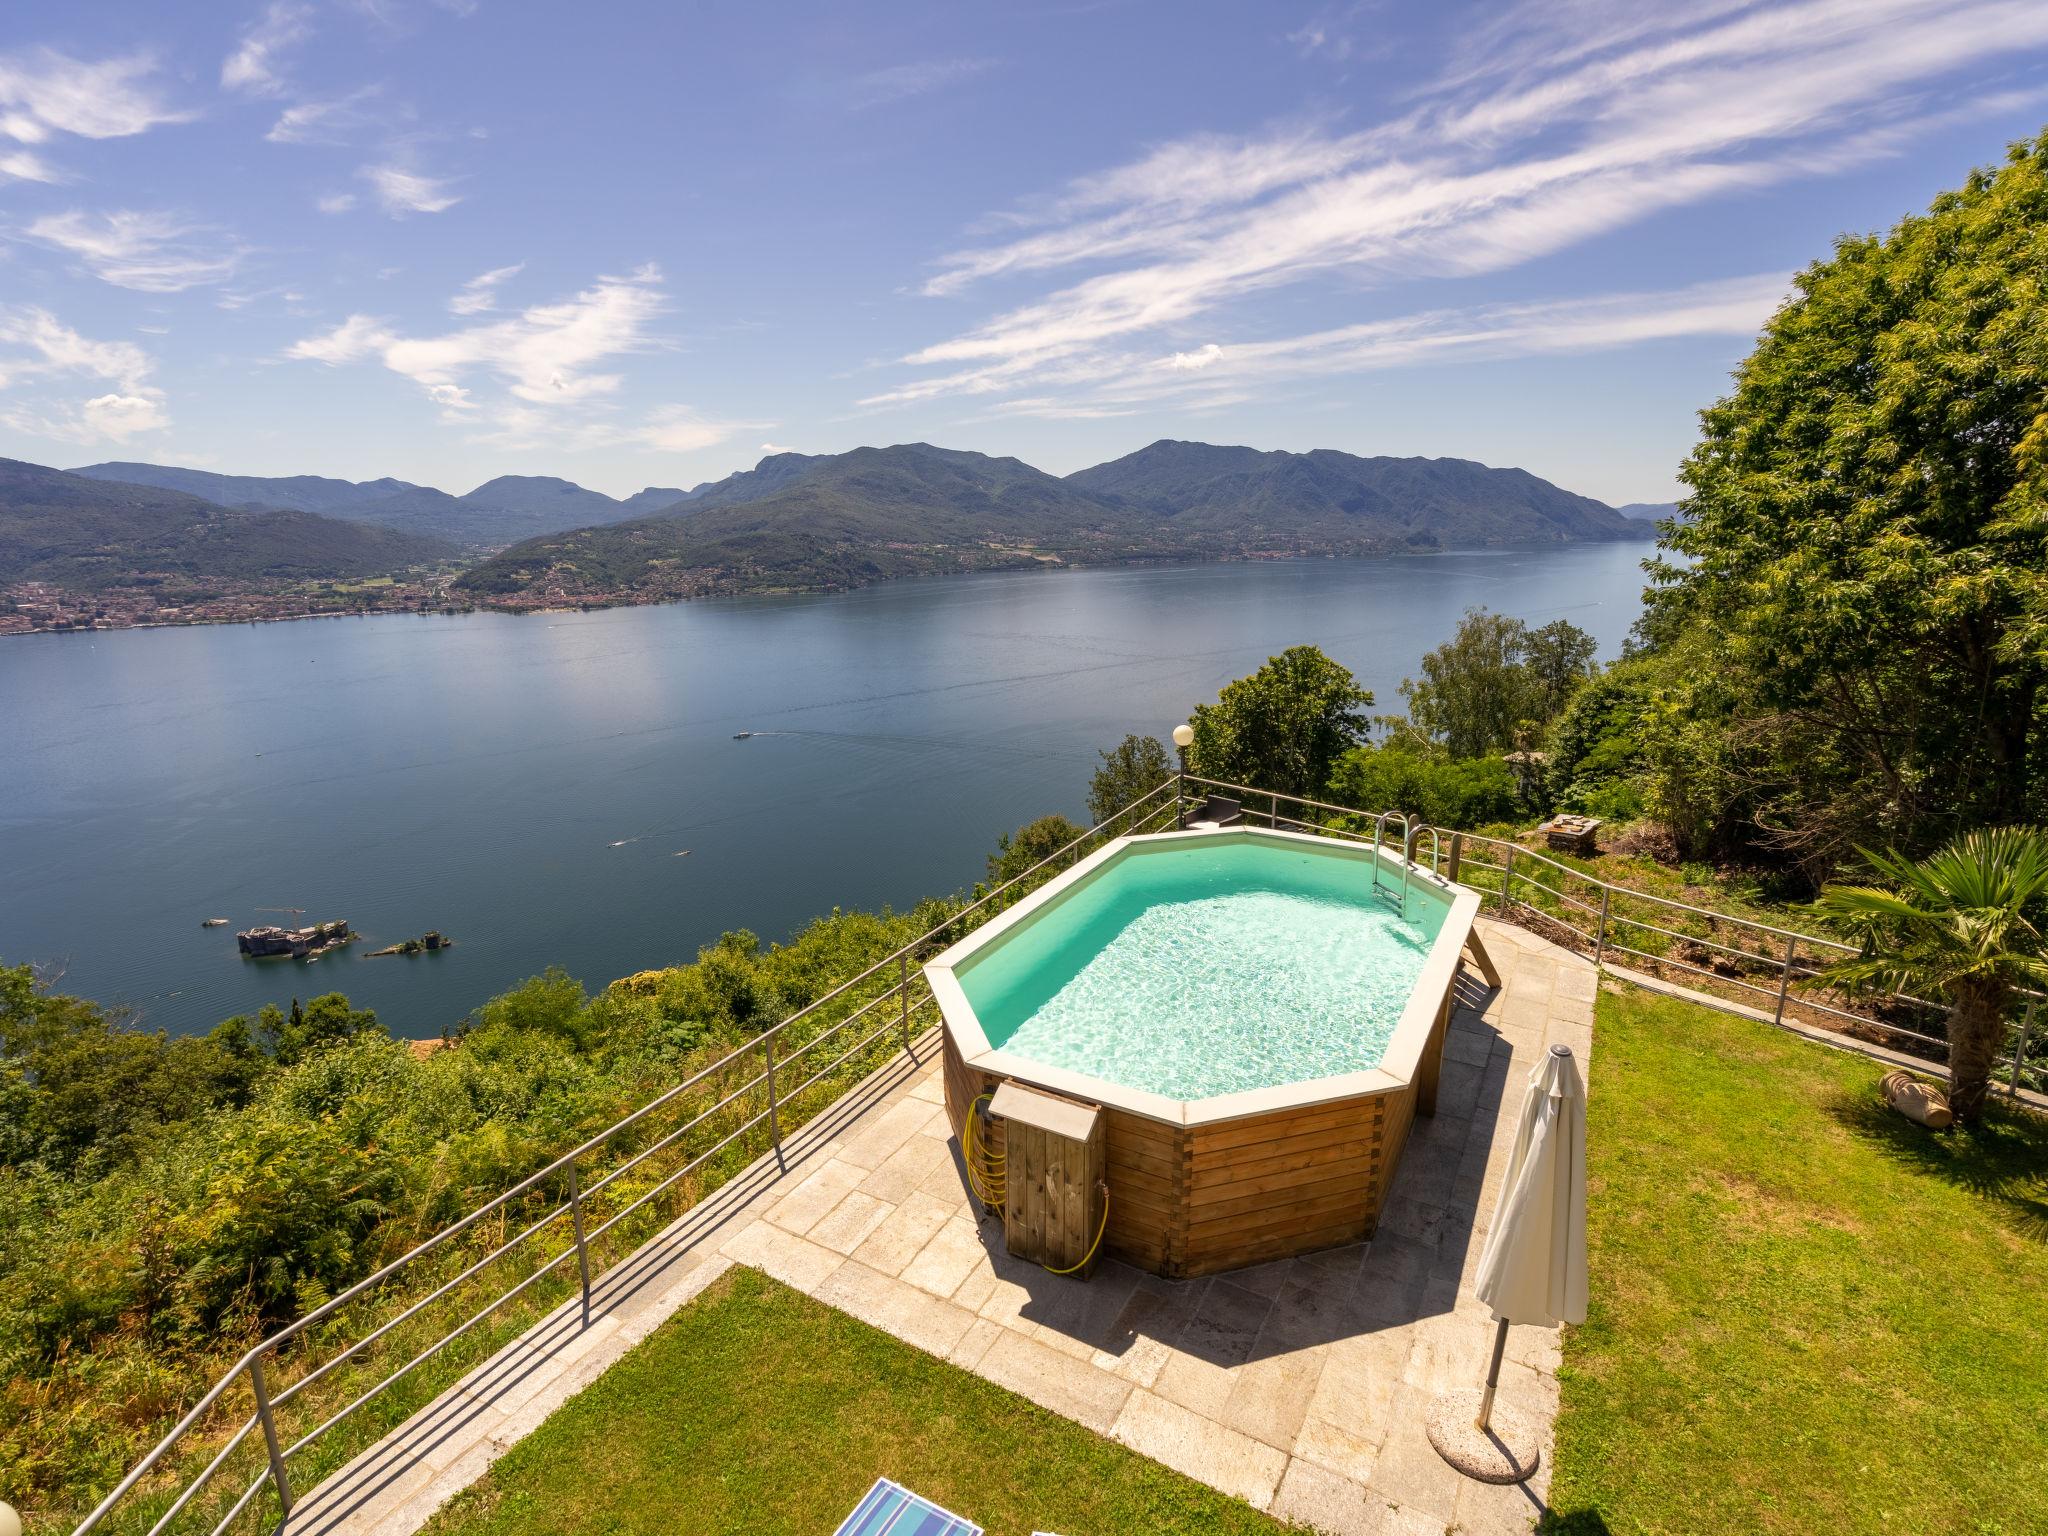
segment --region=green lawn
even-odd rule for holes
[[[825,1536],[879,1475],[889,1475],[1002,1536],[1045,1529],[1071,1536],[1137,1536],[1141,1533],[1275,1533],[1287,1528],[1240,1503],[752,1271],[736,1268],[520,1443],[435,1518],[425,1536],[661,1536],[730,1531]]]
[[[2048,1123],[2004,1114],[1974,1136],[1928,1134],[1878,1105],[1879,1066],[1743,1020],[1630,990],[1600,997],[1589,1126],[1591,1317],[1567,1340],[1553,1497],[1558,1532],[1964,1533],[2005,1536],[2048,1530]]]

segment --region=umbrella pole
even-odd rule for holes
[[[1489,1428],[1493,1405],[1510,1322],[1505,1318],[1499,1318],[1486,1384],[1475,1421],[1475,1427],[1483,1431]]]

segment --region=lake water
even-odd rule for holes
[[[901,905],[972,884],[999,833],[1052,810],[1080,817],[1096,752],[1133,730],[1165,737],[1191,708],[1287,645],[1312,641],[1352,668],[1385,710],[1399,709],[1398,684],[1472,605],[1539,622],[1568,617],[1615,655],[1638,612],[1645,545],[1631,543],[1360,561],[1310,561],[994,575],[892,583],[841,596],[722,601],[562,615],[384,616],[257,625],[19,637],[0,641],[0,960],[63,963],[63,989],[132,1008],[149,1025],[188,1032],[268,1002],[342,989],[404,1036],[434,1036],[483,999],[553,962],[595,986],[636,970],[683,960],[729,927],[779,938],[831,906]],[[367,939],[310,965],[241,960],[233,932],[256,923],[340,917]],[[436,927],[458,941],[441,955],[368,959],[363,952]]]

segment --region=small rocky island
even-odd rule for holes
[[[346,920],[334,920],[305,927],[289,929],[274,925],[262,925],[236,934],[240,953],[251,958],[291,958],[308,961],[353,942],[358,936],[352,932]]]
[[[452,946],[453,940],[436,931],[430,930],[420,937],[407,939],[399,943],[368,953],[367,958],[392,955],[412,955],[440,951]]]

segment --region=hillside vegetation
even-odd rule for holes
[[[316,476],[267,477],[230,475],[182,467],[117,461],[79,467],[69,472],[85,478],[178,491],[228,507],[303,511],[440,539],[475,550],[492,550],[540,534],[629,516],[677,501],[685,492],[652,488],[622,502],[554,476],[500,476],[461,496],[389,477],[360,482]]]
[[[96,480],[13,460],[0,460],[0,584],[31,581],[83,592],[197,579],[244,585],[370,577],[454,557],[456,550],[447,542],[391,529],[371,527],[303,511],[258,511],[227,508],[182,492]]]
[[[1560,490],[1526,473],[1449,460],[1360,459],[1339,453],[1277,454],[1188,443],[1164,443],[1062,480],[1016,460],[913,444],[829,456],[779,455],[697,492],[659,515],[527,541],[476,567],[457,585],[483,599],[636,600],[729,591],[841,588],[899,576],[1038,565],[1285,555],[1356,555],[1581,539],[1643,537],[1643,529],[1601,504]]]

